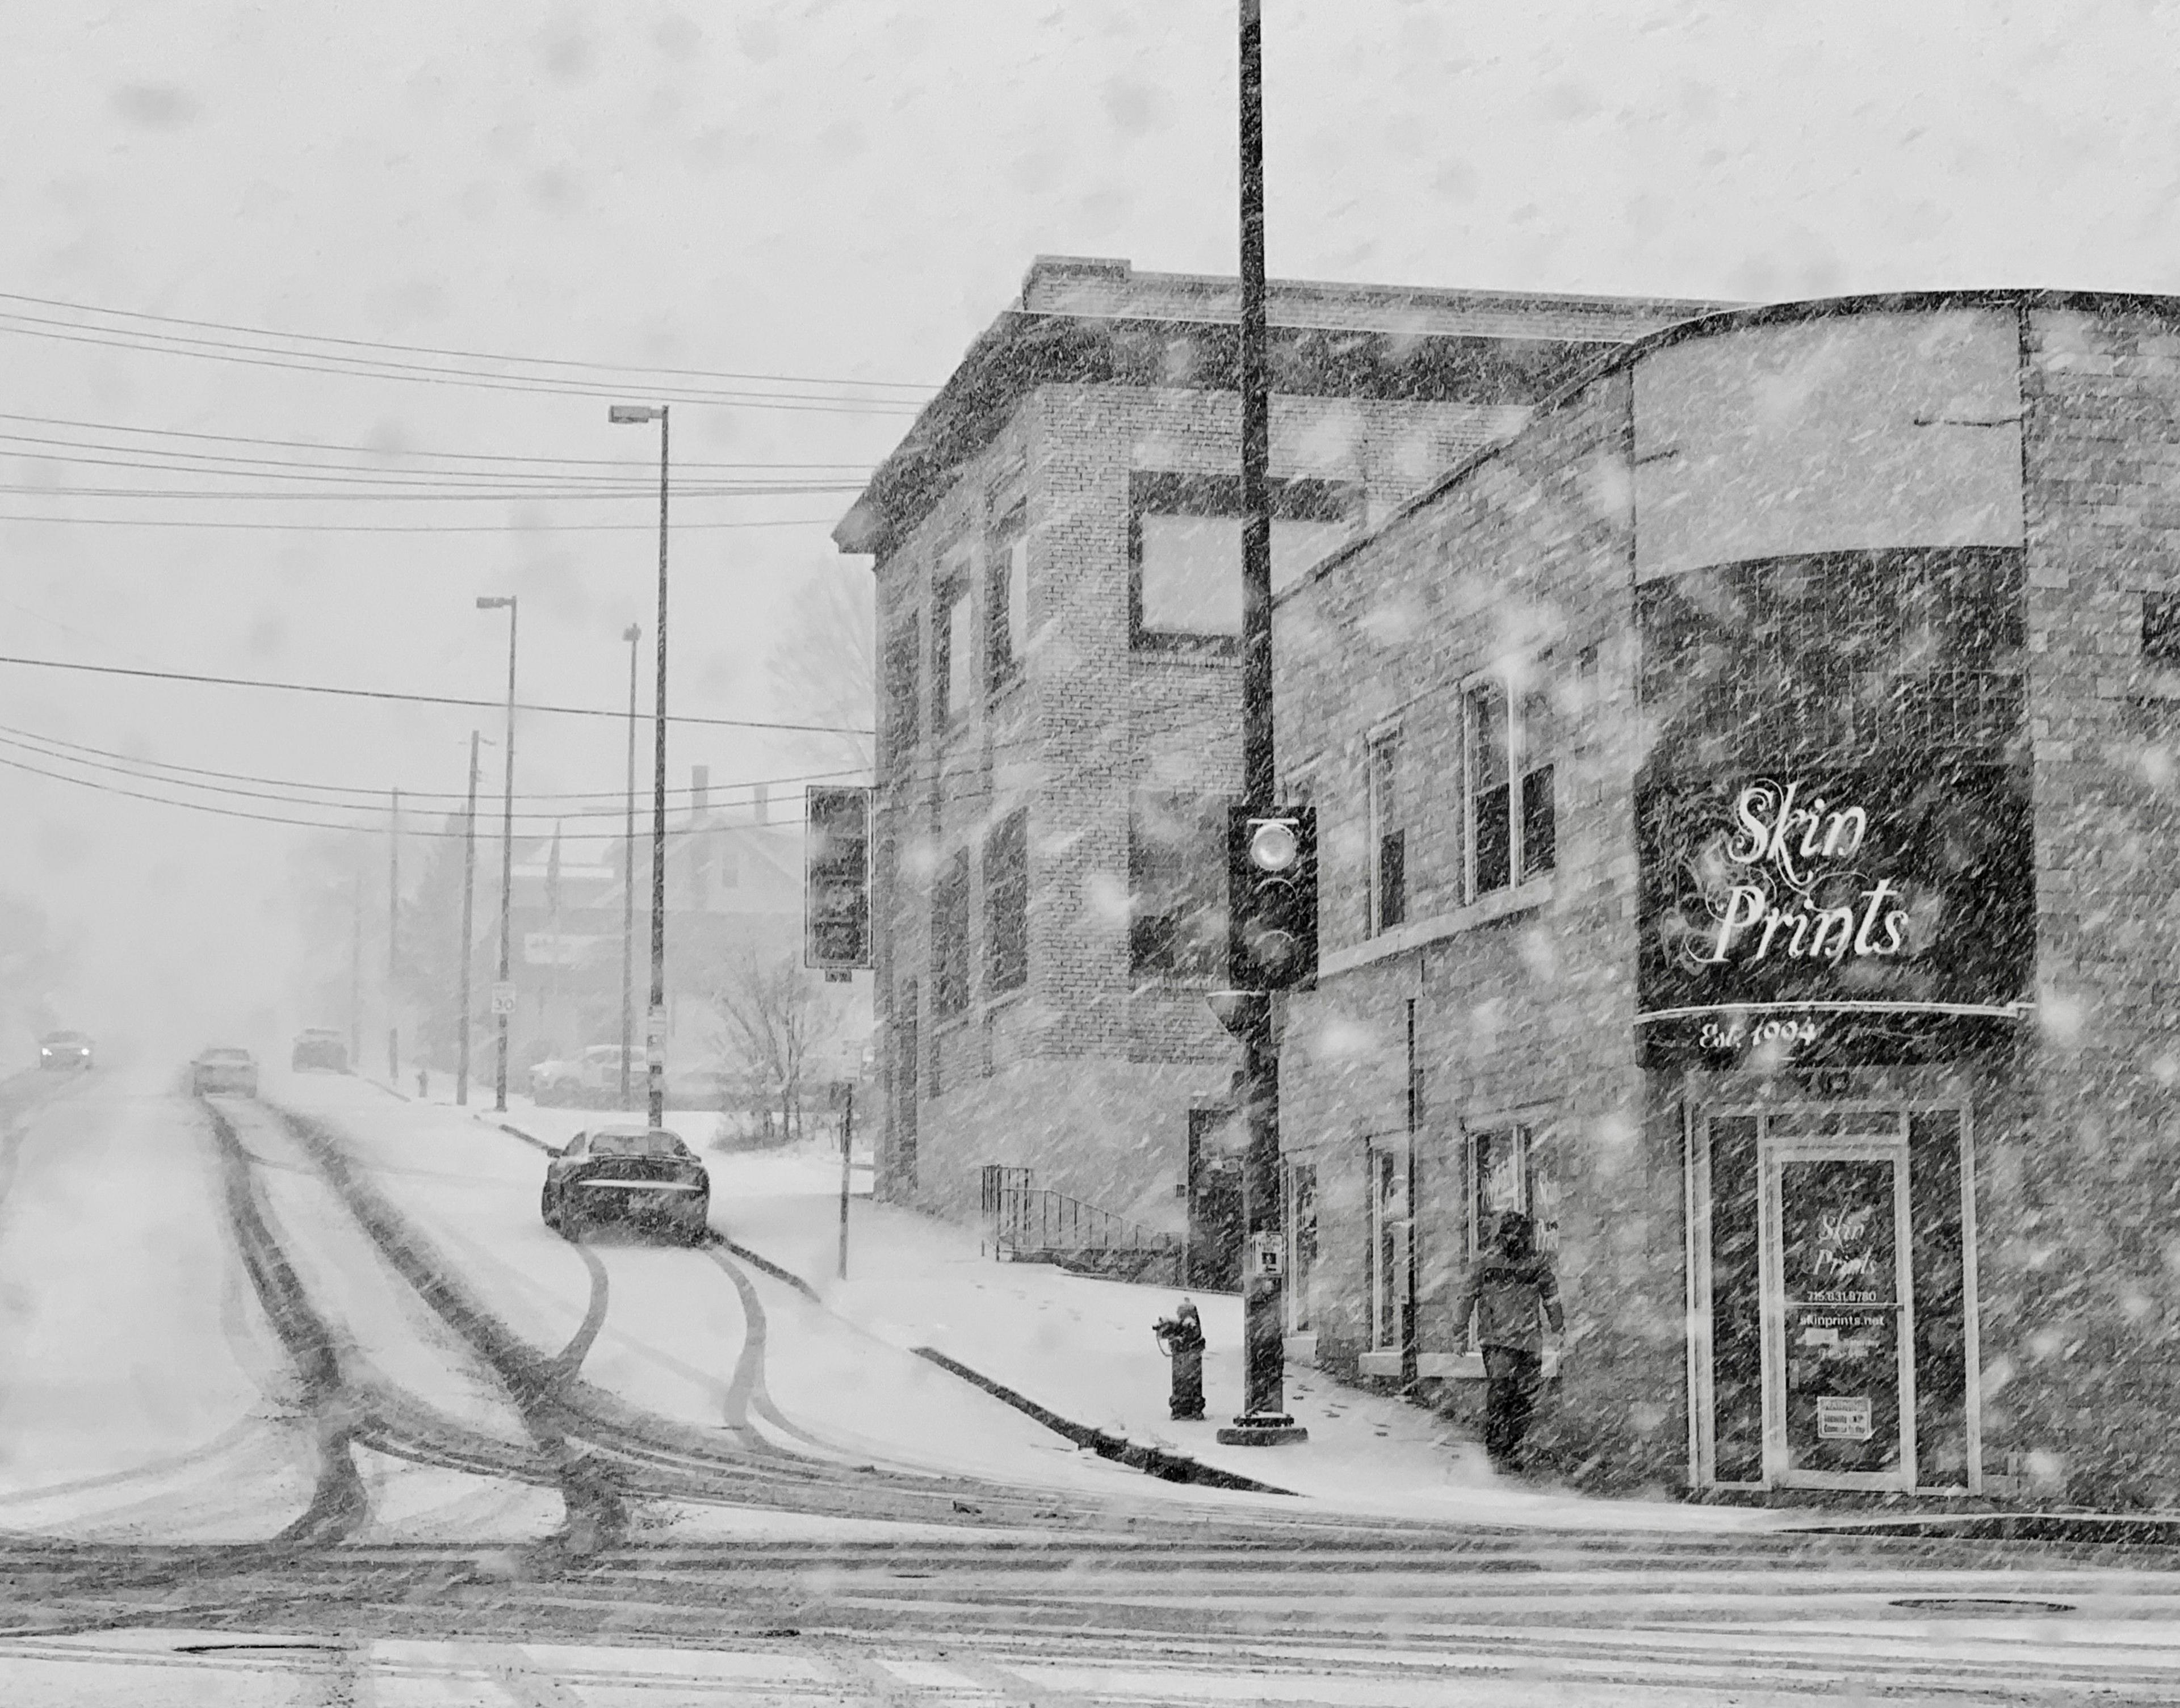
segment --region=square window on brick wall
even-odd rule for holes
[[[1142,473],[1131,481],[1130,595],[1131,645],[1139,649],[1233,654],[1241,632],[1242,524],[1241,481],[1236,477]],[[1345,483],[1295,479],[1271,482],[1273,588],[1281,591],[1354,535],[1362,510],[1360,488]]]

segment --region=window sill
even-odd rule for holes
[[[983,1006],[986,1015],[990,1016],[1021,1005],[1027,1001],[1029,987],[1026,980],[1022,985],[987,994]]]
[[[933,1015],[933,1028],[935,1035],[942,1036],[966,1029],[973,1019],[972,1010],[965,1009],[956,1013],[942,1016]]]
[[[1318,1336],[1313,1331],[1287,1335],[1284,1339],[1284,1357],[1287,1362],[1314,1366],[1318,1359]]]
[[[1027,673],[1019,667],[1016,667],[988,689],[985,699],[988,711],[997,710],[1021,690],[1027,682]]]
[[[1200,645],[1148,641],[1139,637],[1131,645],[1129,656],[1135,662],[1198,666],[1234,667],[1239,663],[1239,647],[1208,643]]]
[[[1319,979],[1351,970],[1541,908],[1553,898],[1553,877],[1546,874],[1510,889],[1495,892],[1464,906],[1401,925],[1358,943],[1322,956],[1319,967]]]

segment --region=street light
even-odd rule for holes
[[[516,596],[477,597],[476,603],[480,610],[505,608],[510,617],[504,765],[502,896],[498,979],[494,1002],[498,1023],[496,1089],[496,1111],[504,1112],[507,1107],[510,986],[511,856],[512,853],[512,787],[514,773],[514,727],[518,607]]]
[[[668,515],[670,422],[668,406],[612,404],[608,411],[609,425],[640,425],[656,420],[661,427],[658,602],[656,629],[654,751],[654,802],[650,1003],[647,1025],[647,1045],[649,1122],[653,1128],[663,1125],[664,1061],[666,1035],[664,972],[668,642]]]
[[[627,745],[626,816],[624,864],[624,944],[619,1071],[618,1108],[626,1112],[630,1104],[630,1057],[633,1035],[633,906],[636,854],[635,800],[636,750],[636,706],[641,626],[631,623],[625,629],[623,637],[630,645]]]

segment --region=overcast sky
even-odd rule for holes
[[[1123,255],[1148,268],[1230,272],[1235,251],[1233,6],[1204,0],[588,6],[41,2],[11,8],[0,113],[0,653],[488,698],[504,687],[504,624],[476,596],[520,593],[526,695],[609,707],[626,695],[625,623],[652,624],[655,499],[206,497],[293,486],[296,459],[491,486],[493,465],[409,454],[631,459],[643,481],[655,431],[606,426],[605,397],[308,371],[328,348],[91,313],[112,309],[288,333],[584,362],[585,391],[636,365],[788,377],[796,383],[681,380],[718,392],[798,393],[798,408],[685,402],[675,414],[676,462],[813,466],[711,471],[711,478],[853,485],[906,427],[893,386],[938,383],[1040,252]],[[2169,97],[2180,7],[2144,3],[1526,4],[1267,0],[1269,253],[1275,275],[1440,285],[1758,299],[1901,288],[2016,283],[2180,292],[2180,132]],[[274,1011],[291,975],[295,830],[131,800],[0,767],[0,889],[41,900],[79,949],[69,1019],[111,1028],[159,1008],[183,1042],[326,1019]],[[0,729],[236,773],[378,789],[460,790],[474,714],[0,667]],[[679,711],[766,718],[763,659],[793,587],[834,563],[827,533],[845,493],[691,498],[676,506],[674,696]],[[519,735],[520,789],[617,788],[622,733],[607,721],[534,718]],[[781,774],[795,762],[762,737],[676,732],[674,781],[702,761],[719,780]],[[250,343],[247,362],[120,348],[152,332]],[[360,868],[383,874],[384,842],[356,840]],[[264,458],[212,479],[202,454]],[[536,478],[615,470],[507,463]]]

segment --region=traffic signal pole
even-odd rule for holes
[[[1241,667],[1243,805],[1269,812],[1276,799],[1271,623],[1271,520],[1269,489],[1269,411],[1263,196],[1261,0],[1239,0],[1241,301],[1239,367],[1243,520]],[[1279,1121],[1279,1047],[1282,1005],[1277,992],[1236,992],[1230,1026],[1244,1046],[1241,1098],[1247,1142],[1243,1167],[1245,1409],[1218,1437],[1228,1444],[1268,1445],[1304,1438],[1284,1406],[1285,1295]]]

